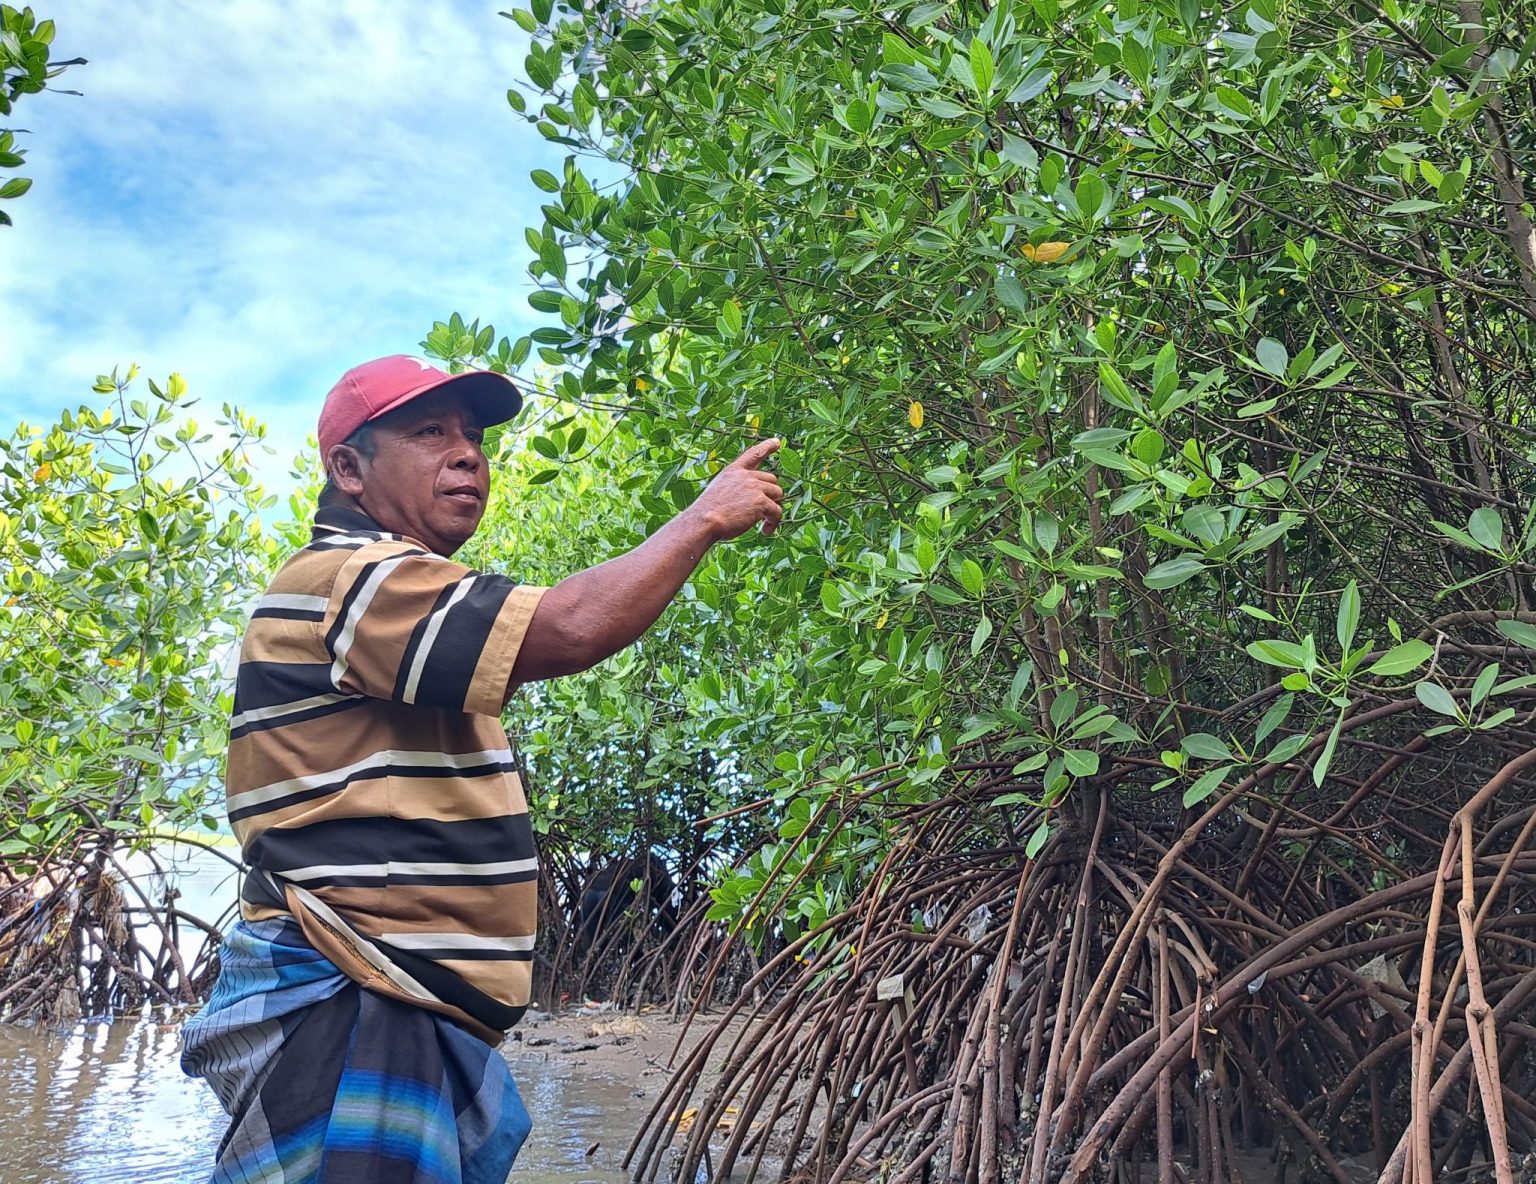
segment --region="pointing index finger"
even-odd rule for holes
[[[748,448],[733,462],[734,466],[749,469],[758,469],[764,461],[782,446],[782,441],[777,438],[768,438]]]

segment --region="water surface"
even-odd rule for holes
[[[0,1024],[0,1087],[6,1104],[0,1108],[0,1184],[206,1184],[214,1155],[226,1118],[206,1084],[183,1077],[178,1066],[177,1025],[148,1022],[86,1023],[60,1033]],[[512,1176],[513,1184],[619,1184],[627,1178],[616,1166],[650,1103],[634,1094],[641,1082],[595,1071],[573,1058],[544,1056],[511,1043],[504,1047],[535,1125]],[[600,1145],[590,1158],[585,1154],[594,1142]]]

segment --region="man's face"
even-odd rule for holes
[[[440,555],[451,556],[476,530],[484,512],[489,488],[489,470],[482,446],[485,433],[469,407],[451,393],[434,393],[413,401],[372,423],[373,456],[357,458],[356,478],[361,490],[354,492],[338,472],[338,483],[356,498],[361,509],[386,530],[415,538]]]

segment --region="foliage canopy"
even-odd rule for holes
[[[1514,930],[1460,934],[1463,950],[1445,954],[1442,871],[1464,867],[1464,909],[1506,917],[1531,895],[1527,871],[1485,900],[1461,844],[1476,838],[1524,869],[1534,643],[1531,365],[1536,282],[1529,176],[1535,46],[1526,5],[1428,0],[1338,6],[1253,0],[1214,10],[1189,1],[834,4],[773,1],[569,6],[544,0],[509,15],[536,38],[511,105],[571,154],[562,172],[531,174],[548,199],[527,237],[545,327],[495,347],[441,325],[439,352],[516,369],[533,356],[560,371],[547,391],[558,404],[611,406],[651,472],[628,485],[642,518],[670,513],[711,462],[760,432],[786,436],[787,526],[771,547],[719,554],[721,617],[696,616],[691,638],[714,661],[691,682],[701,722],[763,789],[764,846],[718,893],[719,915],[755,916],[768,899],[812,924],[796,998],[841,1017],[784,1047],[814,1058],[840,1041],[869,1059],[838,1069],[865,1090],[810,1140],[804,1101],[789,1156],[814,1155],[819,1179],[852,1171],[864,1116],[896,1104],[921,1134],[920,1082],[943,1111],[951,1175],[1084,1178],[1112,1140],[1145,1131],[1159,1073],[1211,1068],[1189,1033],[1208,1020],[1297,1104],[1374,1043],[1362,1003],[1297,1058],[1275,1058],[1291,996],[1266,1020],[1220,1021],[1289,934],[1317,931],[1344,985],[1380,925],[1423,959],[1396,1015],[1405,1135],[1378,1155],[1428,1184],[1430,1085],[1471,1071],[1429,1039],[1432,971],[1458,980],[1479,946],[1509,983],[1536,981]],[[919,1081],[876,1034],[888,1020],[869,989],[962,915],[978,921],[995,981],[968,977],[968,954],[923,964],[929,1058]],[[1176,916],[1195,945],[1165,1039],[1118,1009],[1125,985],[1170,980],[1155,931]],[[799,1059],[740,1055],[732,1086],[790,1091]],[[960,1039],[1000,1006],[1017,1018],[1004,1068]],[[1219,1111],[1179,1102],[1204,1133],[1202,1170],[1223,1173]],[[915,1172],[938,1145],[889,1122],[881,1143]],[[1225,914],[1188,903],[1215,885],[1237,884]],[[1238,935],[1221,918],[1242,909],[1259,930]],[[551,433],[545,454],[558,465],[576,454]],[[1478,1095],[1497,1109],[1501,1086],[1484,1073]],[[1317,1136],[1295,1109],[1288,1138]],[[1022,983],[1004,972],[1024,949]],[[773,712],[749,709],[769,686]]]
[[[84,64],[80,58],[65,62],[50,62],[50,48],[56,32],[53,20],[38,21],[30,7],[18,9],[10,5],[0,5],[0,117],[9,117],[22,96],[40,93],[47,87],[47,83],[71,65]],[[16,146],[15,129],[0,127],[0,170],[10,170],[22,165],[26,153]],[[32,183],[29,178],[13,177],[0,182],[0,199],[16,198],[27,192]],[[6,211],[0,209],[0,226],[10,225],[12,220]]]
[[[0,1015],[52,1019],[137,1009],[147,998],[188,1001],[196,997],[195,975],[176,952],[177,915],[173,896],[159,901],[126,873],[122,857],[173,835],[196,843],[212,838],[232,695],[224,665],[275,549],[256,518],[270,503],[252,477],[246,450],[260,445],[265,429],[229,406],[214,432],[204,432],[189,414],[193,403],[179,374],[137,396],[132,369],[96,381],[107,405],[68,412],[47,429],[21,424],[0,445],[0,790]],[[146,911],[161,940],[145,944],[123,911],[131,900]]]

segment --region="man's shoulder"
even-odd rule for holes
[[[409,553],[413,548],[409,544],[386,534],[370,532],[366,535],[318,534],[311,542],[290,554],[270,580],[253,614],[255,618],[271,615],[273,609],[304,610],[322,616],[326,602],[335,589],[342,569],[355,560],[369,562],[373,559]],[[282,615],[293,616],[291,610]]]

